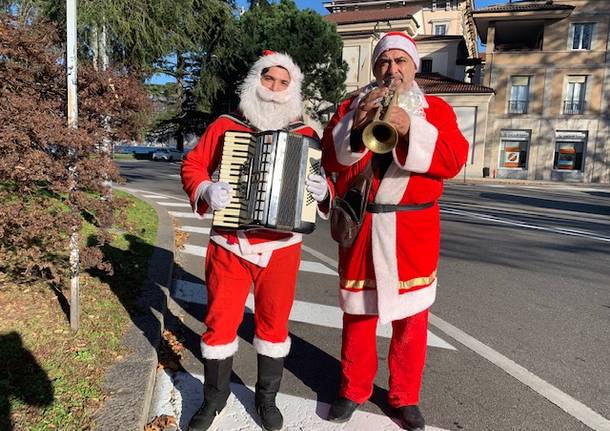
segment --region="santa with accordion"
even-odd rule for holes
[[[294,298],[301,253],[302,235],[294,232],[265,229],[238,229],[213,227],[206,255],[205,268],[208,308],[204,321],[206,329],[202,337],[201,346],[204,363],[204,402],[191,421],[188,429],[197,431],[210,429],[216,417],[223,411],[230,393],[229,385],[232,367],[232,359],[238,348],[237,330],[242,320],[245,304],[251,285],[254,285],[255,311],[255,335],[253,344],[257,352],[258,373],[255,396],[256,409],[265,430],[278,430],[282,428],[283,418],[275,403],[275,398],[280,386],[284,361],[290,349],[290,339],[288,335],[288,319]],[[230,202],[234,187],[227,182],[213,180],[212,175],[220,166],[226,132],[252,132],[279,130],[318,139],[315,131],[301,122],[302,108],[301,88],[303,77],[301,70],[287,54],[266,51],[252,67],[239,89],[240,101],[239,110],[229,115],[223,115],[209,125],[197,145],[184,159],[181,172],[183,187],[189,198],[194,212],[202,217],[206,212],[223,210]],[[304,186],[311,197],[319,203],[320,213],[324,217],[332,197],[332,186],[321,174],[311,174],[306,178]]]

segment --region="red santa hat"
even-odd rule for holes
[[[415,41],[405,33],[401,32],[388,32],[381,38],[373,50],[372,61],[372,66],[374,67],[377,60],[383,52],[392,49],[398,49],[406,52],[411,58],[416,66],[416,70],[419,70],[420,64],[420,60]]]
[[[259,78],[263,70],[264,70],[274,66],[278,66],[287,70],[290,76],[291,80],[289,87],[296,87],[300,88],[303,80],[303,75],[299,67],[288,54],[275,52],[270,50],[264,50],[262,55],[254,64],[250,70],[250,74],[256,74]]]

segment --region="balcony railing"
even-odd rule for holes
[[[577,114],[581,114],[584,112],[585,102],[583,101],[565,100],[563,110],[564,114],[568,114],[572,115]]]
[[[526,114],[528,110],[528,101],[524,100],[510,100],[509,103],[508,108],[508,112],[512,114]]]

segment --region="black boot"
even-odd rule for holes
[[[256,410],[261,420],[263,429],[267,431],[273,431],[280,430],[283,425],[283,418],[281,413],[275,403],[276,394],[279,390],[283,372],[284,358],[273,358],[260,354],[257,355],[258,375],[257,382],[255,388],[255,402]]]
[[[360,404],[346,398],[338,397],[333,403],[330,408],[327,420],[331,422],[339,423],[343,423],[349,421],[353,414]]]
[[[425,422],[424,418],[419,409],[417,405],[409,405],[407,406],[403,406],[398,408],[398,413],[404,429],[411,431],[425,431]]]
[[[220,414],[226,405],[227,400],[230,394],[230,379],[232,368],[233,356],[221,360],[209,359],[204,359],[204,399],[203,404],[191,420],[188,429],[190,431],[204,431],[210,429],[214,421]]]

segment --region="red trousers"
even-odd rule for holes
[[[204,322],[207,328],[201,339],[208,346],[226,345],[236,340],[238,328],[243,318],[244,308],[250,288],[254,283],[255,315],[255,336],[267,343],[285,343],[288,337],[288,320],[294,298],[301,253],[301,244],[297,244],[273,251],[267,267],[260,267],[243,259],[211,241],[207,248],[205,272],[208,296],[208,309]]]
[[[396,408],[401,406],[418,404],[426,355],[427,337],[428,309],[417,314],[392,322],[393,329],[388,358],[389,374],[389,396],[388,401],[391,406]],[[371,396],[378,365],[376,342],[376,332],[378,317],[374,315],[353,315],[344,313],[343,322],[343,333],[341,359],[342,373],[341,387],[339,395],[358,403],[364,403]]]

